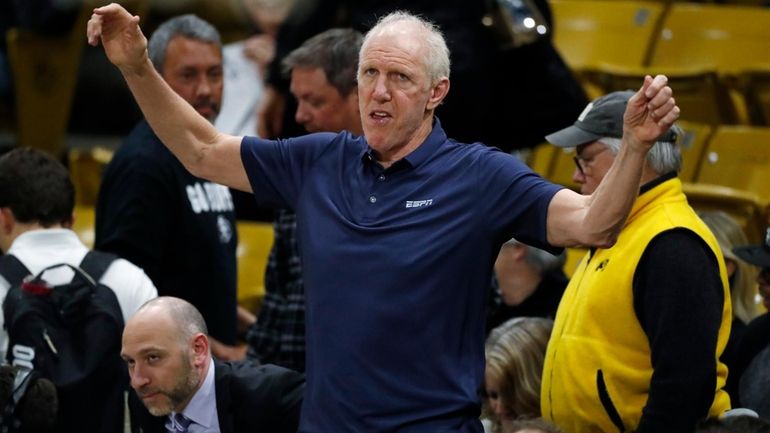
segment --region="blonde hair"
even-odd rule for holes
[[[540,387],[546,348],[554,322],[549,319],[534,317],[521,317],[511,319],[494,329],[487,340],[485,349],[486,355],[486,369],[498,386],[500,401],[513,417],[540,417]],[[485,408],[489,418],[499,427],[500,420],[489,409]]]
[[[755,299],[757,292],[755,280],[758,271],[756,267],[744,261],[731,252],[734,247],[750,244],[741,226],[734,219],[724,212],[718,211],[701,211],[697,213],[714,235],[719,244],[725,261],[732,261],[735,265],[736,271],[730,282],[730,288],[733,316],[745,323],[749,322],[759,314]]]

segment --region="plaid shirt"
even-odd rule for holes
[[[248,357],[263,363],[271,363],[301,372],[305,372],[305,310],[304,289],[301,264],[296,239],[296,217],[293,212],[286,210],[279,210],[274,221],[274,243],[268,261],[265,277],[266,294],[256,322],[248,331],[246,336],[249,346]]]

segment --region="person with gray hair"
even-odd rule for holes
[[[129,404],[142,432],[213,432],[231,433],[251,431],[266,431],[284,433],[294,433],[297,428],[305,380],[299,373],[272,365],[256,366],[248,362],[223,362],[212,358],[206,323],[198,310],[189,302],[173,297],[159,297],[144,304],[126,324],[123,334],[121,356],[126,361],[133,391]]]
[[[638,187],[639,194],[614,246],[590,249],[580,263],[563,296],[557,313],[545,363],[542,399],[543,416],[571,433],[599,431],[633,431],[640,433],[671,431],[692,431],[699,420],[719,415],[730,408],[730,400],[724,389],[727,373],[726,366],[720,359],[728,340],[732,318],[727,274],[719,243],[708,227],[688,204],[677,175],[681,162],[676,125],[662,131],[646,157]],[[556,146],[576,149],[574,179],[580,186],[581,193],[590,194],[607,180],[618,167],[614,162],[623,151],[625,111],[635,92],[626,91],[611,93],[591,101],[573,125],[547,136],[547,140]]]
[[[236,282],[236,254],[237,238],[233,198],[228,188],[192,175],[163,145],[146,120],[142,120],[135,127],[117,151],[104,171],[96,206],[95,249],[114,253],[142,267],[158,289],[158,294],[177,296],[190,301],[201,311],[209,324],[215,354],[224,359],[243,358],[246,348],[236,348],[238,332]],[[171,18],[160,25],[149,40],[147,54],[154,68],[174,91],[173,98],[181,98],[209,122],[215,121],[221,107],[223,84],[222,49],[219,33],[211,24],[194,15],[189,14]]]
[[[299,432],[481,432],[479,395],[484,373],[484,306],[495,257],[503,242],[513,237],[531,245],[552,250],[571,245],[609,246],[613,243],[635,197],[644,157],[656,138],[676,120],[679,113],[665,76],[646,77],[629,105],[623,146],[616,160],[618,167],[592,196],[584,196],[544,180],[511,155],[479,143],[465,144],[448,138],[434,112],[451,89],[444,65],[449,65],[448,51],[440,33],[432,23],[406,13],[385,17],[367,33],[360,51],[357,77],[359,106],[363,135],[326,132],[279,140],[232,136],[218,132],[186,104],[181,103],[154,70],[144,54],[144,40],[137,19],[116,3],[96,9],[87,27],[90,44],[102,43],[109,59],[121,70],[144,113],[162,140],[192,172],[254,194],[256,200],[275,208],[292,208],[297,214],[298,239],[306,294],[306,368],[308,383]]]
[[[566,260],[565,252],[555,255],[547,251],[524,244],[514,239],[509,239],[501,248],[494,265],[494,273],[493,286],[495,301],[487,319],[487,332],[511,318],[518,317],[540,317],[554,319],[557,309],[568,280],[562,268]]]

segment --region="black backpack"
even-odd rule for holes
[[[91,251],[85,257],[79,267],[64,264],[52,265],[33,277],[17,258],[11,255],[0,257],[0,273],[11,285],[2,306],[9,342],[6,356],[9,363],[33,368],[56,385],[59,404],[56,426],[56,432],[78,432],[114,433],[123,431],[124,393],[128,386],[127,370],[120,356],[122,334],[124,322],[119,304],[113,291],[98,281],[117,255]],[[53,287],[41,278],[45,271],[68,266],[75,274],[71,282]]]

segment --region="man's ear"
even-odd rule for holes
[[[209,342],[208,338],[205,334],[201,333],[197,333],[192,340],[192,345],[194,360],[194,365],[198,366],[202,366],[208,360],[209,348]]]
[[[15,226],[16,222],[15,217],[10,207],[0,207],[0,230],[2,230],[2,234],[9,235]]]
[[[442,77],[431,89],[431,94],[426,108],[429,110],[433,110],[441,103],[448,93],[450,86],[450,80],[446,77]]]

